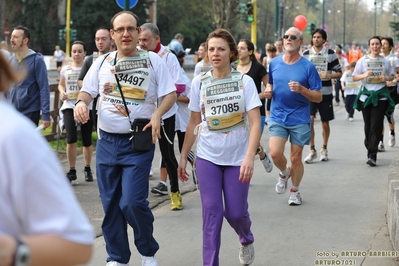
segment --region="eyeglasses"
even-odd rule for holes
[[[139,29],[139,27],[128,27],[126,28],[121,28],[113,29],[114,32],[118,34],[122,34],[123,33],[126,31],[130,34],[134,33],[134,31]]]
[[[296,40],[298,37],[295,35],[284,35],[283,38],[286,39],[290,38],[292,40]]]

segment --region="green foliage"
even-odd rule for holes
[[[66,146],[67,144],[65,139],[62,139],[58,141],[58,144],[57,141],[53,141],[49,142],[50,147],[55,150],[65,151],[66,150]],[[98,141],[98,136],[96,132],[93,132],[92,135],[92,144],[94,148],[96,145],[97,139]],[[80,148],[81,146],[82,148],[82,144],[81,140],[78,140],[76,144],[76,147]]]
[[[392,30],[393,28],[394,35],[396,38],[397,40],[399,37],[399,22],[390,22],[389,25]]]
[[[205,41],[208,35],[213,29],[211,18],[211,1],[207,0],[198,1],[190,0],[181,1],[179,0],[157,0],[157,24],[161,33],[161,42],[167,46],[176,33],[181,33],[184,37],[183,47],[191,47],[194,51],[199,45],[199,44]]]

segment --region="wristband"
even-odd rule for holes
[[[29,264],[31,255],[29,247],[23,242],[19,239],[15,238],[15,239],[17,243],[17,247],[14,256],[13,266],[28,266]]]
[[[79,102],[84,102],[86,104],[84,100],[82,99],[78,99],[75,103],[74,105],[76,106]]]

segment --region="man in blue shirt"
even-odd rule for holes
[[[310,102],[319,102],[323,99],[321,91],[322,85],[321,80],[315,67],[311,62],[300,55],[300,50],[303,43],[303,36],[301,31],[294,27],[290,27],[284,35],[284,45],[285,51],[284,55],[276,57],[270,62],[269,69],[269,80],[264,93],[267,100],[272,98],[271,109],[271,113],[268,121],[269,133],[270,137],[269,142],[270,154],[276,167],[280,170],[278,182],[275,189],[278,194],[283,194],[286,192],[288,179],[291,178],[292,185],[288,202],[289,205],[299,205],[303,202],[299,192],[299,186],[304,173],[304,167],[302,161],[302,154],[304,145],[308,145],[311,137],[310,124],[310,110],[309,106]],[[288,167],[288,161],[284,154],[284,148],[289,137],[291,144],[290,158],[292,166]]]

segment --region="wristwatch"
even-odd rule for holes
[[[16,266],[28,266],[29,264],[31,255],[29,247],[19,239],[16,239],[17,243],[17,246],[16,251],[14,257],[14,263],[11,265]]]
[[[78,99],[75,103],[74,105],[76,106],[79,102],[84,102],[84,103],[86,102],[82,99]]]

